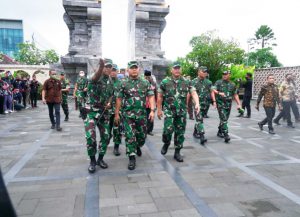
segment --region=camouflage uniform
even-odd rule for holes
[[[195,89],[191,84],[191,82],[187,80],[182,77],[178,79],[168,78],[163,79],[157,93],[161,93],[163,96],[163,109],[165,117],[164,122],[164,126],[162,139],[163,143],[169,146],[171,142],[173,132],[175,131],[174,140],[175,149],[179,150],[183,147],[185,128],[186,130],[186,126],[187,104],[186,106],[187,95],[190,91],[191,94]]]
[[[194,127],[196,135],[197,134],[205,134],[204,129],[203,118],[205,114],[206,116],[206,111],[207,111],[210,104],[211,96],[210,98],[212,87],[212,82],[208,79],[201,79],[198,77],[192,81],[192,86],[194,86],[198,95],[199,99],[200,107],[200,112],[197,116],[196,114],[196,123]]]
[[[80,112],[83,106],[84,107],[86,100],[86,92],[83,90],[87,87],[88,81],[86,77],[79,77],[76,82],[77,84],[77,90],[75,94],[75,95],[77,99],[77,105],[79,109]]]
[[[154,93],[149,82],[143,78],[131,79],[133,78],[128,78],[121,81],[119,93],[117,94],[118,98],[123,98],[123,104],[122,109],[124,121],[125,138],[126,148],[126,154],[129,156],[135,156],[137,147],[142,147],[145,143],[147,128],[146,103],[146,97],[154,95]]]
[[[120,84],[121,82],[116,78],[112,78],[113,86],[113,93],[114,91],[113,97],[111,103],[111,109],[109,110],[111,115],[110,118],[110,128],[109,132],[113,131],[113,137],[113,141],[115,145],[120,145],[121,143],[121,135],[120,126],[114,124],[114,117],[116,102],[116,97],[118,93]],[[110,137],[111,138],[112,136],[111,134]]]
[[[62,100],[61,105],[63,110],[66,117],[67,120],[69,115],[68,100],[68,96],[69,92],[63,91],[62,94]],[[61,81],[62,89],[70,88],[70,85],[69,80],[65,79],[62,79]]]
[[[237,89],[234,83],[222,79],[217,81],[216,82],[213,88],[219,92],[222,92],[226,95],[223,97],[218,94],[216,96],[216,102],[220,120],[219,128],[219,132],[223,133],[224,135],[228,134],[228,121],[231,109],[232,103],[232,99],[235,93],[236,95],[237,93]]]
[[[113,87],[112,82],[109,76],[102,75],[98,81],[96,82],[89,80],[88,82],[87,99],[86,108],[88,111],[86,118],[84,119],[85,131],[85,135],[87,143],[87,152],[89,156],[95,156],[97,151],[96,132],[95,126],[99,128],[101,140],[99,146],[99,155],[105,155],[110,138],[109,127],[110,113],[105,107],[110,100],[113,93]]]

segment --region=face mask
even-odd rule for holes
[[[56,75],[51,75],[50,78],[54,79],[59,80],[58,76]]]

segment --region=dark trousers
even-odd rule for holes
[[[275,115],[276,110],[275,107],[264,107],[266,114],[267,117],[262,121],[260,123],[263,125],[267,123],[268,123],[268,126],[269,130],[273,130],[273,128],[272,121]]]
[[[60,127],[60,103],[47,103],[49,112],[49,117],[52,125],[55,125],[56,123],[56,127]],[[54,116],[54,109],[55,111],[55,119]]]
[[[251,98],[253,97],[249,96],[244,96],[242,104],[242,108],[245,109],[246,107],[247,111],[247,116],[251,116],[251,105],[250,107]]]
[[[4,112],[4,96],[0,95],[0,114],[3,114]]]
[[[36,92],[31,92],[30,95],[31,106],[33,107],[37,107],[37,97],[38,93]]]
[[[27,102],[26,103],[27,96],[26,92],[22,92],[22,96],[23,104],[24,108],[26,108]]]
[[[274,121],[279,122],[279,120],[283,117],[287,120],[287,124],[290,125],[292,125],[291,118],[291,116],[290,111],[292,102],[290,101],[284,101],[286,102],[282,102],[283,109],[277,116],[274,120]]]
[[[291,105],[292,111],[295,117],[295,120],[300,120],[299,110],[296,100],[292,100],[294,101],[291,101]]]
[[[188,110],[189,118],[192,119],[193,117],[193,102],[192,97],[189,101],[188,106]]]
[[[151,109],[150,108],[146,108],[147,116],[147,133],[151,133],[153,130],[154,124],[154,120],[152,123],[149,118],[149,113],[150,115]]]

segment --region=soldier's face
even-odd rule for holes
[[[198,71],[198,76],[203,79],[207,77],[207,73],[203,71],[198,70],[200,71]]]
[[[267,83],[274,84],[275,80],[274,76],[269,76],[267,80],[269,82]]]
[[[227,82],[230,78],[230,74],[223,74],[223,80],[227,80]]]
[[[110,77],[115,78],[117,77],[117,71],[116,70],[112,70],[110,74]]]
[[[104,75],[105,75],[109,76],[112,70],[112,65],[108,65],[104,67],[103,71]]]
[[[139,68],[137,66],[133,66],[129,68],[128,71],[130,77],[133,78],[137,78],[139,74]]]
[[[181,68],[179,67],[176,67],[172,68],[172,73],[173,77],[177,78],[181,76]]]

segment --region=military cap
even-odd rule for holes
[[[110,66],[108,65],[113,66],[113,61],[110,59],[104,59],[104,66]]]
[[[199,68],[198,66],[198,71],[207,72],[208,72],[208,70],[206,66],[200,66]]]
[[[176,68],[177,67],[181,68],[181,64],[179,62],[175,62],[172,64],[172,68]]]
[[[128,62],[128,68],[130,68],[134,66],[138,67],[138,62],[136,61],[132,61]]]

